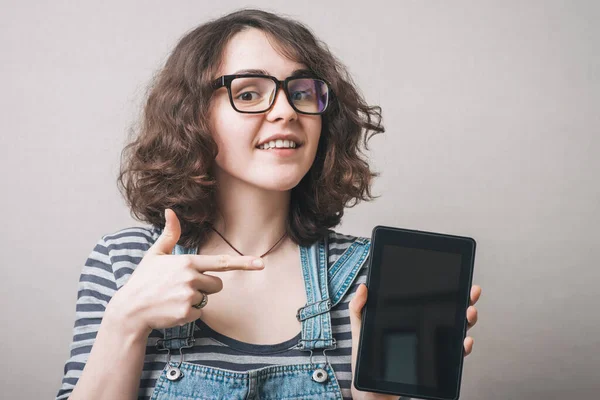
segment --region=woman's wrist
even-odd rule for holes
[[[103,320],[103,325],[105,322],[109,326],[110,330],[118,331],[123,337],[127,337],[133,342],[142,341],[146,341],[152,329],[136,320],[136,313],[131,310],[127,305],[130,302],[123,302],[117,292],[113,297],[106,308]]]

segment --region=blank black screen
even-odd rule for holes
[[[373,317],[368,319],[372,333],[366,365],[369,377],[375,381],[384,381],[429,387],[436,391],[445,392],[455,385],[458,373],[456,358],[456,346],[463,334],[463,325],[455,322],[461,320],[456,313],[460,311],[460,290],[461,254],[386,244],[382,249],[377,283],[372,286],[377,288],[375,309]]]

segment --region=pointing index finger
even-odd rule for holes
[[[215,271],[247,270],[260,270],[264,268],[264,264],[262,259],[252,256],[233,256],[225,254],[220,255],[189,255],[187,256],[194,268],[200,272]]]

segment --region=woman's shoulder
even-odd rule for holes
[[[364,247],[368,249],[370,242],[370,238],[361,236],[357,236],[349,234],[345,234],[331,229],[328,232],[327,239],[328,249],[331,254],[338,254],[340,255],[350,248],[352,245]]]
[[[117,230],[102,236],[93,252],[98,253],[102,253],[106,259],[105,263],[109,264],[113,273],[117,288],[120,288],[128,279],[142,259],[147,251],[157,239],[160,234],[160,230],[154,226],[132,226]]]
[[[160,234],[159,228],[152,226],[135,226],[123,228],[104,235],[102,236],[102,240],[108,248],[116,250],[121,250],[133,248],[137,248],[148,245],[151,246],[156,240]]]
[[[329,243],[340,244],[346,244],[346,243],[350,244],[356,242],[366,244],[370,243],[370,238],[361,236],[357,236],[349,234],[342,233],[332,229],[328,229],[328,239]]]
[[[369,253],[370,247],[370,238],[337,232],[333,230],[329,230],[327,238],[328,268],[331,279],[343,269],[355,272],[364,273],[365,268]],[[345,268],[340,267],[345,264]],[[356,268],[358,265],[358,271]]]

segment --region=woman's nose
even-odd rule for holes
[[[283,88],[280,88],[275,95],[274,103],[271,108],[267,113],[267,119],[273,121],[281,118],[286,120],[297,119],[297,114],[296,112],[289,102]]]

